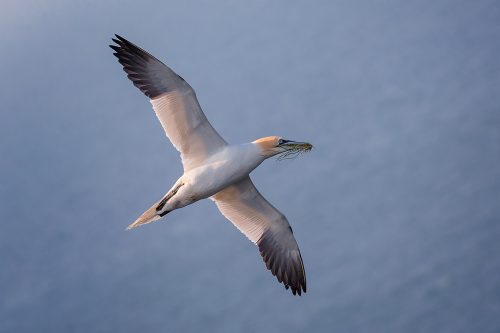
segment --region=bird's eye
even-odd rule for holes
[[[278,144],[279,145],[283,144],[284,142],[285,144],[285,140],[281,139],[279,139]]]

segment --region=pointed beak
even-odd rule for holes
[[[298,141],[285,140],[285,142],[284,142],[277,147],[279,147],[284,149],[287,151],[292,151],[305,152],[310,151],[313,147],[313,145],[307,142],[296,142]]]
[[[276,147],[282,149],[282,151],[278,153],[278,160],[288,159],[296,157],[302,153],[309,152],[313,148],[312,144],[305,142],[300,142],[288,140],[282,140],[281,144]]]

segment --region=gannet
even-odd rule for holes
[[[188,83],[171,69],[149,53],[120,36],[116,34],[112,40],[117,45],[110,45],[128,77],[150,100],[154,111],[172,144],[180,153],[184,172],[162,199],[155,203],[126,229],[131,229],[157,220],[174,210],[184,207],[202,199],[209,198],[214,201],[221,213],[230,221],[251,241],[257,245],[267,267],[286,289],[290,288],[294,295],[306,292],[306,276],[299,248],[286,217],[266,200],[259,192],[248,175],[266,159],[273,156],[285,157],[311,150],[312,144],[287,140],[277,136],[264,137],[249,143],[233,145],[228,144],[209,123],[198,102],[195,92]]]

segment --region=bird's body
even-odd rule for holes
[[[262,138],[249,143],[234,145],[229,145],[213,128],[202,111],[193,89],[178,75],[157,59],[145,51],[121,37],[112,40],[118,45],[110,45],[134,85],[150,98],[154,110],[171,142],[181,154],[184,172],[164,197],[147,210],[133,223],[127,229],[132,228],[158,220],[170,212],[206,198],[212,199],[216,204],[223,215],[227,218],[254,243],[258,246],[268,269],[288,288],[296,295],[306,291],[305,273],[300,252],[287,219],[260,194],[252,183],[249,174],[266,159],[275,155],[287,156],[310,150],[311,144],[285,140],[276,136]]]
[[[176,192],[158,212],[163,215],[173,210],[184,207],[201,199],[209,198],[220,191],[229,186],[236,183],[249,175],[264,159],[257,144],[253,143],[245,143],[247,144],[229,145],[222,148],[209,157],[203,164],[185,172],[176,182],[172,188],[165,196],[166,197],[174,191]]]

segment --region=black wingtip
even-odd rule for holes
[[[117,34],[115,34],[115,37],[117,38],[112,38],[113,41],[117,44],[121,46],[129,46],[135,47],[147,53],[147,52],[143,50],[139,47],[129,41],[125,38]]]
[[[306,275],[299,249],[293,256],[288,256],[288,262],[284,262],[283,259],[279,259],[279,256],[283,254],[285,250],[284,250],[274,241],[272,232],[266,231],[260,238],[257,243],[260,252],[266,266],[277,279],[281,283],[284,285],[285,289],[290,289],[293,295],[301,296],[302,294],[306,292]]]
[[[133,83],[139,89],[149,98],[153,98],[162,94],[170,89],[167,83],[170,81],[163,78],[166,77],[177,75],[171,72],[171,70],[160,61],[146,51],[134,44],[130,42],[118,34],[114,34],[115,38],[111,38],[115,44],[108,46],[115,51],[113,55],[118,58],[119,63],[121,64],[128,77]]]

